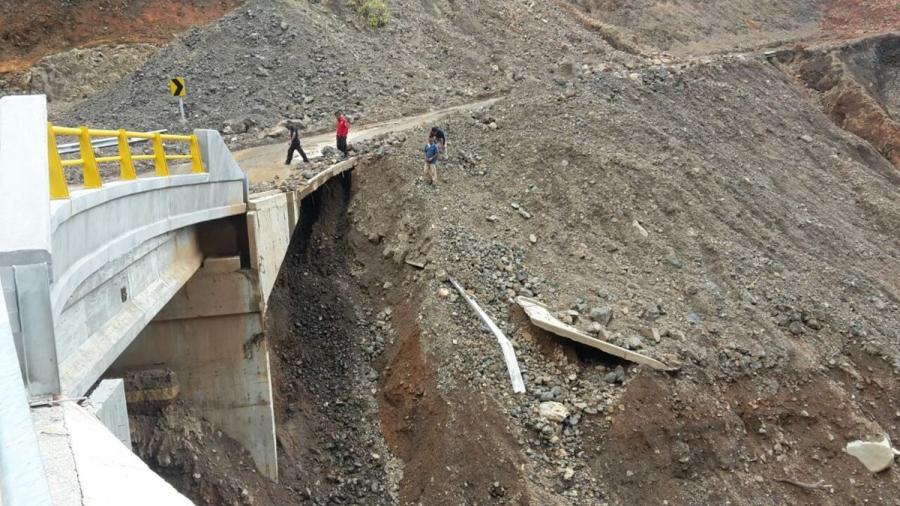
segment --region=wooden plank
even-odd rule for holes
[[[560,336],[600,350],[604,352],[635,363],[646,365],[658,370],[671,370],[675,369],[657,360],[645,355],[623,348],[581,332],[576,328],[560,321],[552,315],[547,306],[532,298],[520,296],[515,301],[521,306],[535,326]]]

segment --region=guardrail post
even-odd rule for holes
[[[84,184],[85,188],[100,188],[102,184],[97,163],[91,142],[89,132],[87,126],[81,126],[80,131],[79,140],[82,163]]]
[[[68,188],[57,145],[52,123],[48,123],[48,147],[49,169],[50,193],[52,199],[65,199],[69,197]]]
[[[160,133],[156,133],[153,138],[153,145],[155,161],[156,176],[164,177],[169,175],[167,162],[163,144],[162,138]]]
[[[120,129],[118,135],[118,148],[120,159],[120,178],[123,180],[133,180],[137,178],[131,155],[130,147],[125,129]]]
[[[190,149],[192,164],[192,173],[204,173],[199,144],[198,140],[196,135],[191,135],[190,145]]]

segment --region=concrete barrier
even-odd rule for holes
[[[131,437],[126,402],[124,383],[123,379],[109,379],[101,381],[91,393],[85,407],[128,449],[132,449]]]
[[[66,402],[59,405],[39,408],[34,411],[35,425],[39,431],[42,456],[48,471],[50,495],[55,506],[160,505],[187,506],[193,503],[178,492],[127,448],[88,410],[74,402]]]
[[[35,432],[32,425],[32,419],[25,388],[17,359],[12,331],[7,315],[7,310],[4,297],[0,296],[0,390],[3,394],[0,398],[0,504],[8,506],[42,506],[50,504],[49,490]]]
[[[53,327],[53,316],[49,293],[51,278],[51,233],[47,139],[47,119],[46,98],[41,96],[0,97],[0,215],[3,219],[3,232],[0,236],[0,276],[19,361],[30,395],[46,395],[60,392]]]

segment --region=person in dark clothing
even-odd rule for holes
[[[447,153],[446,155],[447,148],[446,133],[440,128],[436,126],[431,128],[429,136],[436,144],[443,159],[447,159]]]
[[[290,137],[290,143],[285,164],[289,166],[293,158],[294,151],[298,151],[300,154],[304,162],[309,163],[309,159],[302,148],[299,136],[299,129],[293,125],[288,126]]]
[[[344,158],[348,157],[347,135],[348,136],[350,127],[349,122],[345,115],[342,112],[338,111],[334,114],[337,121],[336,135],[337,145],[337,149],[343,153]]]

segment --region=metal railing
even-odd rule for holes
[[[118,144],[118,137],[104,137],[106,138],[92,139],[91,144],[95,150],[117,146]],[[72,142],[74,143],[57,144],[59,155],[65,155],[80,152],[80,142]],[[128,142],[131,145],[145,143],[149,142],[149,139],[143,138],[130,138]],[[161,130],[146,132],[151,134],[160,133],[165,134],[167,130],[163,129]]]
[[[85,188],[94,189],[103,187],[99,167],[101,163],[118,163],[120,168],[119,178],[124,181],[137,179],[134,161],[153,160],[155,168],[155,176],[169,176],[168,161],[179,160],[191,160],[191,172],[196,173],[204,172],[200,154],[199,143],[195,135],[183,135],[165,134],[158,132],[134,132],[123,130],[110,130],[90,129],[84,126],[78,128],[60,127],[48,122],[48,142],[50,193],[51,199],[65,199],[69,197],[69,190],[64,171],[66,167],[81,166]],[[56,140],[56,136],[72,136],[78,138],[80,158],[62,160]],[[117,139],[118,155],[99,157],[95,155],[92,137],[113,137]],[[129,139],[148,139],[152,144],[153,154],[132,155]],[[190,154],[166,154],[164,141],[188,142]]]

